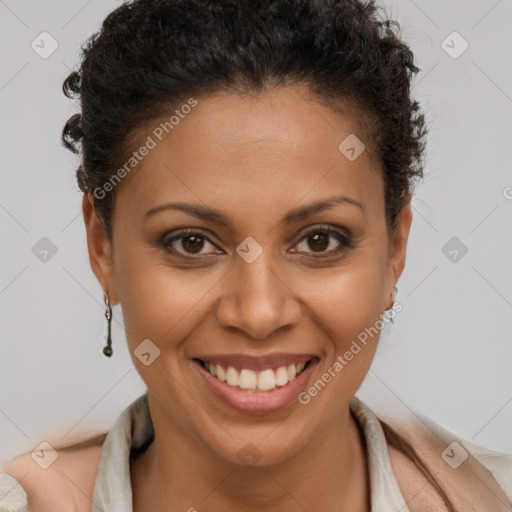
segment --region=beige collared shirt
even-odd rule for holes
[[[130,449],[147,446],[155,436],[149,411],[146,391],[122,411],[109,432],[103,445],[94,487],[91,512],[132,512],[132,492],[130,476]],[[362,428],[366,440],[370,481],[371,507],[372,512],[410,512],[401,491],[392,467],[387,443],[379,419],[369,407],[355,396],[350,403],[351,409]],[[493,512],[506,512],[512,509],[512,456],[490,451],[459,438],[455,438],[463,448],[469,452],[472,464],[464,481],[473,488],[468,478],[476,478],[475,483],[481,485],[490,478],[503,492],[508,504],[503,497],[495,503],[496,494],[489,485],[484,485],[484,489],[489,491],[489,496],[479,488],[477,499],[467,497],[473,508],[462,509],[483,512],[492,512],[487,507],[491,504]],[[27,496],[22,486],[8,473],[0,471],[0,512],[30,512],[27,506]],[[443,461],[441,467],[445,466],[449,479],[454,481],[450,472],[458,470],[449,459],[450,453],[448,433],[439,427],[433,427],[438,429],[440,446],[447,446],[443,456],[448,463]],[[438,468],[432,468],[437,476],[441,476]],[[412,434],[409,441],[420,440]],[[438,459],[442,459],[440,451]]]

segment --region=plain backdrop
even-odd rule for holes
[[[382,2],[388,12],[401,23],[404,39],[410,44],[421,72],[415,79],[413,94],[425,111],[430,131],[424,181],[418,185],[412,204],[414,216],[405,271],[399,281],[397,300],[404,304],[393,325],[385,326],[373,366],[357,395],[370,406],[383,411],[398,406],[414,408],[463,438],[501,452],[512,453],[512,187],[511,156],[512,96],[511,37],[512,5],[511,0],[399,0]],[[59,145],[62,126],[79,106],[61,93],[62,82],[78,61],[78,49],[120,2],[111,0],[0,0],[0,151],[1,173],[0,200],[0,460],[36,447],[43,439],[73,439],[109,429],[121,411],[146,389],[127,352],[120,306],[113,307],[113,359],[102,355],[106,332],[102,290],[90,268],[81,209],[81,196],[73,176],[79,160]],[[59,47],[45,59],[31,47],[44,36],[46,52],[51,49],[51,40],[41,32],[47,32]],[[37,249],[50,247],[46,262],[41,260]]]

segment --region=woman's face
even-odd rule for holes
[[[108,257],[109,246],[86,197],[84,207],[92,268],[114,304],[120,301],[132,360],[148,388],[156,416],[175,431],[228,460],[239,462],[252,450],[268,464],[283,460],[310,444],[347,413],[349,403],[368,371],[379,340],[374,330],[386,308],[392,307],[392,289],[403,269],[411,215],[409,207],[404,208],[392,239],[387,239],[383,182],[367,151],[359,154],[366,137],[351,117],[339,115],[298,87],[285,87],[253,97],[226,92],[198,98],[195,107],[182,109],[169,134],[154,131],[174,113],[154,122],[140,140],[152,147],[117,187],[113,224],[113,264]],[[218,363],[228,375],[230,385],[206,371],[198,360]],[[312,360],[296,378],[289,366]],[[242,390],[228,366],[244,372]],[[159,207],[179,202],[181,207]],[[253,390],[255,385],[273,390]]]

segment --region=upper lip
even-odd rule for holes
[[[218,355],[213,354],[194,358],[206,362],[218,364],[224,367],[230,366],[236,369],[264,370],[270,368],[277,368],[283,366],[287,366],[295,364],[305,363],[314,358],[318,358],[314,354],[298,353],[275,353],[257,356],[250,356],[246,354],[233,354]]]

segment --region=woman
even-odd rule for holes
[[[149,390],[124,410],[108,434],[77,446],[59,448],[59,457],[45,468],[27,456],[11,462],[1,476],[6,510],[24,510],[27,496],[31,510],[130,511],[161,510],[240,511],[508,511],[512,502],[510,458],[468,445],[426,420],[390,426],[354,396],[372,364],[381,328],[400,309],[393,292],[403,270],[412,215],[410,204],[414,180],[422,176],[425,127],[418,103],[409,98],[411,76],[417,72],[410,49],[400,40],[394,22],[380,19],[375,5],[354,0],[280,0],[276,1],[136,0],[114,10],[84,48],[82,66],[65,80],[64,93],[81,97],[81,113],[70,118],[62,132],[65,146],[82,155],[77,180],[83,195],[83,210],[91,266],[104,291],[109,338],[104,355],[113,356],[111,305],[121,304],[132,361]],[[50,461],[53,453],[42,450],[38,457]]]

